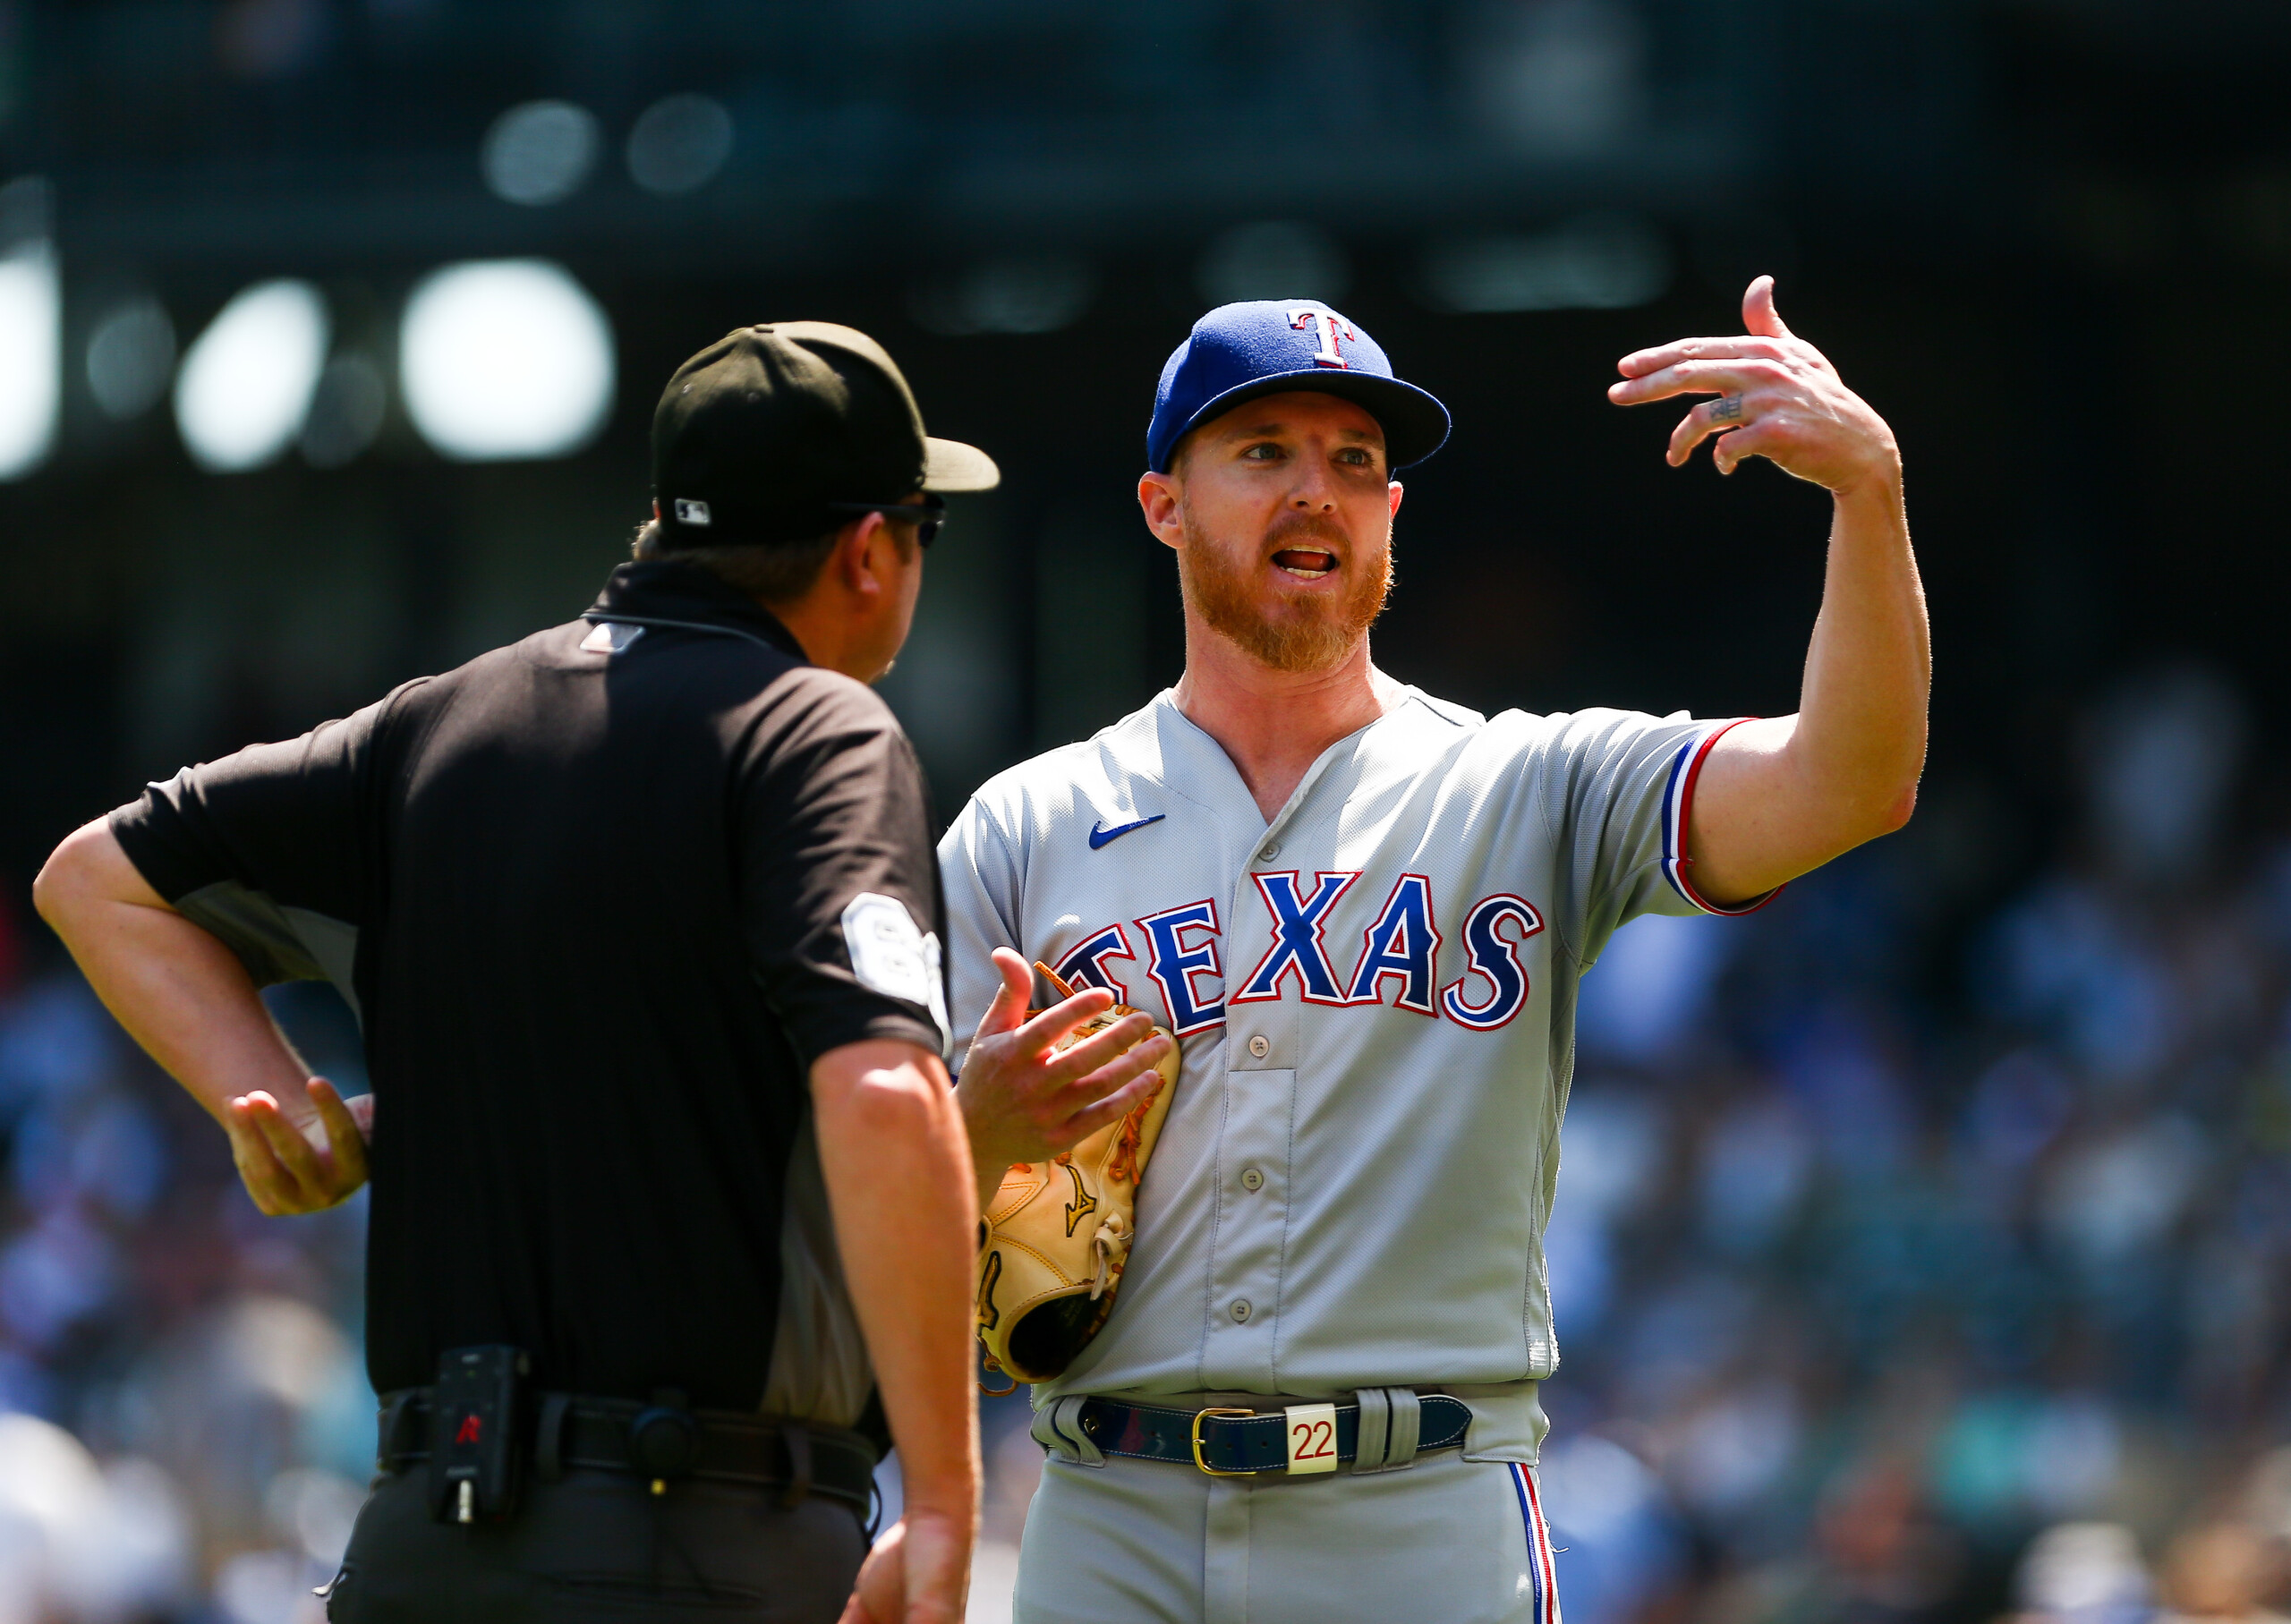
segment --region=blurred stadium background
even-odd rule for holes
[[[1759,464],[1728,483],[1659,463],[1669,418],[1604,404],[1616,354],[1690,331],[1731,331],[1747,276],[1776,271],[1784,310],[1897,426],[1938,632],[1934,752],[1918,821],[1746,921],[1635,924],[1591,978],[1551,1258],[1563,1346],[1546,1470],[1571,1624],[2139,1624],[2155,1615],[2260,1620],[2291,1588],[2291,865],[2280,382],[2291,356],[2291,10],[2273,0],[1779,0],[1753,9],[1668,0],[1173,0],[1123,8],[999,0],[617,6],[599,0],[0,0],[0,1623],[311,1620],[371,1450],[359,1347],[361,1212],[261,1221],[236,1188],[220,1136],[113,1031],[26,905],[30,876],[60,835],[183,762],[284,735],[583,607],[646,509],[645,422],[672,365],[733,325],[783,315],[847,320],[887,341],[939,429],[989,446],[1008,482],[958,510],[890,693],[950,811],[985,773],[1133,709],[1178,669],[1176,591],[1130,500],[1155,369],[1205,302],[1294,294],[1336,301],[1458,412],[1451,447],[1412,477],[1380,660],[1401,677],[1484,708],[1787,710],[1818,586],[1822,499]],[[976,1616],[998,1617],[1035,1458],[1011,1400],[988,1408],[993,1478]],[[276,999],[318,1066],[356,1087],[357,1037],[327,989]]]

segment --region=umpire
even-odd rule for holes
[[[372,1179],[367,1326],[369,1373],[383,1399],[379,1474],[327,1603],[334,1621],[959,1620],[975,1518],[978,1467],[968,1369],[973,1176],[945,1071],[940,896],[923,780],[907,740],[870,688],[905,641],[944,493],[992,488],[995,465],[975,448],[927,438],[908,387],[883,349],[851,328],[799,321],[737,330],[677,370],[653,419],[654,519],[584,616],[396,691],[345,719],[183,771],[59,846],[35,886],[38,904],[122,1025],[224,1126],[246,1187],[266,1213],[318,1211]],[[360,1013],[373,1093],[346,1102],[294,1055],[257,996],[263,984],[324,976]],[[901,1453],[907,1515],[868,1553],[871,1475],[886,1425]]]

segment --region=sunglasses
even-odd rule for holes
[[[856,515],[879,513],[889,518],[907,520],[916,523],[917,545],[924,549],[931,547],[948,517],[944,501],[933,500],[921,505],[907,503],[866,503],[832,502],[826,505],[831,512]]]

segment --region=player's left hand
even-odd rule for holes
[[[1762,455],[1793,475],[1845,497],[1874,481],[1898,483],[1899,449],[1887,423],[1843,383],[1835,369],[1817,349],[1792,334],[1776,310],[1773,277],[1761,275],[1750,285],[1742,305],[1747,333],[1734,337],[1692,338],[1633,353],[1617,363],[1625,381],[1609,387],[1609,400],[1620,405],[1635,405],[1687,395],[1715,395],[1686,415],[1671,435],[1666,461],[1683,465],[1697,445],[1714,435],[1712,462],[1722,474],[1731,473],[1745,458]]]
[[[258,1209],[268,1216],[304,1214],[338,1206],[368,1180],[367,1143],[371,1132],[373,1099],[370,1093],[345,1101],[327,1079],[312,1076],[305,1085],[312,1115],[299,1127],[269,1093],[259,1090],[230,1101],[226,1125],[238,1171]]]
[[[998,1181],[1009,1165],[1050,1159],[1127,1113],[1159,1085],[1154,1068],[1172,1041],[1143,1013],[1133,1012],[1103,1030],[1060,1050],[1054,1047],[1084,1022],[1111,1008],[1114,996],[1104,989],[1087,987],[1029,1019],[1028,1009],[1034,972],[1024,958],[1009,948],[997,948],[992,956],[1002,983],[977,1030],[955,1091],[981,1174]]]

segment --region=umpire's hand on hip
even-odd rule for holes
[[[372,1096],[345,1101],[329,1082],[312,1076],[271,1017],[246,966],[223,941],[175,910],[132,863],[106,820],[98,819],[74,832],[53,853],[34,883],[34,904],[71,951],[89,984],[137,1042],[186,1088],[226,1131],[243,1183],[265,1215],[303,1214],[338,1205],[367,1181],[366,1138],[371,1127]]]
[[[318,1212],[343,1203],[368,1180],[366,1143],[371,1129],[373,1096],[362,1094],[346,1101],[326,1078],[311,1077],[305,1087],[315,1117],[298,1127],[269,1093],[259,1091],[231,1100],[225,1124],[241,1178],[259,1210],[268,1216]]]
[[[1053,1048],[1082,1023],[1104,1012],[1116,1002],[1112,992],[1090,987],[1027,1019],[1034,974],[1025,959],[1009,948],[996,948],[992,956],[1003,982],[981,1021],[957,1086],[980,1185],[982,1212],[1010,1165],[1052,1158],[1133,1109],[1156,1084],[1154,1067],[1172,1041],[1144,1013],[1132,1013],[1106,1029],[1061,1050]]]

